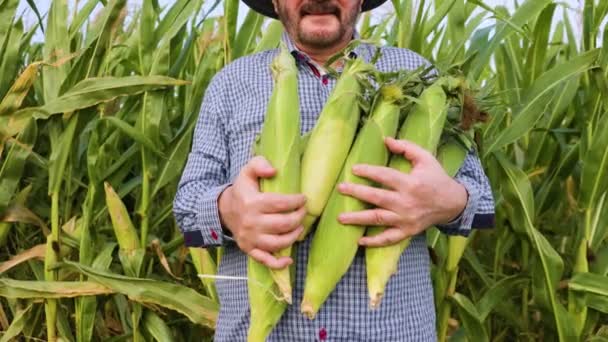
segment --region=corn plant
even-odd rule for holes
[[[35,1],[26,1],[38,20],[28,28],[17,11],[18,0],[0,0],[0,307],[1,342],[16,338],[77,341],[106,340],[211,340],[220,305],[213,279],[223,250],[187,248],[171,214],[177,182],[185,164],[204,91],[215,73],[234,59],[277,46],[283,26],[250,10],[239,17],[239,0],[178,0],[163,8],[156,0],[146,0],[132,12],[126,0],[78,0],[79,6],[68,6],[67,0],[53,0],[49,8],[38,8]],[[431,255],[439,340],[475,340],[603,341],[608,339],[608,101],[608,1],[584,0],[580,12],[552,0],[520,0],[513,10],[476,0],[392,0],[393,11],[384,19],[362,14],[358,27],[362,40],[410,49],[427,58],[440,71],[459,71],[469,84],[487,91],[468,131],[491,183],[496,204],[495,229],[476,229],[467,237],[445,236],[433,228],[426,233]],[[43,33],[43,41],[35,41],[36,32]],[[446,158],[441,148],[437,157]]]

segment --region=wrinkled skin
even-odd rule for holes
[[[352,38],[357,20],[360,13],[362,4],[362,0],[273,0],[275,10],[278,14],[288,33],[298,47],[317,61],[322,62],[346,46]]]

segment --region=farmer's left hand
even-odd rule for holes
[[[384,246],[397,243],[407,238],[420,233],[433,225],[448,223],[457,217],[465,208],[468,198],[468,194],[465,188],[446,173],[435,157],[430,153],[412,142],[387,138],[385,142],[390,151],[395,154],[403,154],[412,164],[412,169],[409,175],[388,167],[360,164],[353,166],[353,174],[377,182],[381,187],[368,186],[350,183],[340,183],[337,189],[343,194],[351,196],[374,205],[374,208],[362,211],[341,213],[338,219],[343,224],[370,226],[383,226],[387,228],[382,234],[360,238],[359,244],[365,246]]]

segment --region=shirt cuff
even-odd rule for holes
[[[227,183],[209,189],[200,199],[198,205],[197,223],[196,226],[200,229],[184,232],[184,242],[187,247],[211,247],[222,246],[228,241],[235,241],[226,233],[221,224],[218,203],[219,195],[232,183]]]
[[[438,229],[449,235],[461,235],[468,236],[472,228],[472,224],[476,214],[481,194],[480,193],[477,186],[471,183],[464,177],[461,179],[456,178],[456,181],[463,185],[468,195],[467,202],[464,209],[459,216],[446,224],[436,225]]]

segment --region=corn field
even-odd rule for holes
[[[145,0],[135,12],[127,12],[127,0],[86,0],[69,7],[67,0],[53,0],[49,8],[36,7],[36,1],[27,1],[38,21],[26,28],[16,0],[0,0],[0,340],[99,341],[211,341],[220,306],[213,279],[222,249],[187,248],[172,215],[172,199],[189,151],[197,116],[207,85],[218,70],[241,56],[277,47],[283,30],[281,24],[250,11],[239,16],[239,0],[178,0],[163,8],[154,0]],[[442,341],[608,341],[608,31],[608,0],[585,0],[580,13],[560,2],[545,0],[521,0],[514,10],[489,6],[481,0],[392,0],[394,11],[377,23],[368,12],[361,17],[357,27],[363,40],[411,49],[431,61],[441,71],[460,70],[469,81],[491,93],[487,120],[474,125],[474,137],[496,201],[496,229],[477,229],[468,237],[448,237],[431,228],[427,234],[432,266],[438,333]],[[36,32],[43,32],[43,42],[33,41]],[[579,21],[563,13],[575,13]]]

